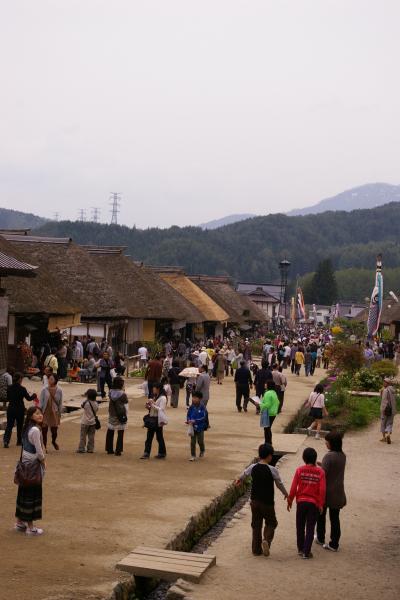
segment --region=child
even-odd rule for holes
[[[303,460],[305,464],[297,469],[294,476],[288,500],[287,510],[290,511],[294,498],[296,498],[297,506],[296,518],[297,540],[298,554],[305,559],[309,559],[313,557],[311,550],[314,534],[315,527],[319,513],[322,513],[325,502],[326,488],[325,471],[316,465],[317,457],[317,453],[314,448],[309,448],[304,449],[303,456]]]
[[[205,451],[204,438],[204,432],[207,428],[207,410],[203,404],[201,404],[202,394],[203,393],[194,391],[192,394],[192,403],[188,410],[186,423],[193,426],[193,433],[191,436],[191,457],[189,460],[193,462],[196,460],[196,442],[198,443],[200,450],[200,459],[204,456]]]
[[[259,461],[249,466],[235,482],[238,486],[247,477],[251,474],[252,480],[251,500],[252,522],[252,551],[254,555],[262,555],[269,556],[271,543],[274,537],[275,530],[278,524],[275,513],[274,500],[274,483],[283,494],[286,501],[288,494],[280,477],[278,469],[270,465],[274,452],[273,447],[269,444],[261,444],[258,449],[259,457]],[[264,539],[262,539],[262,529],[265,520],[264,535]]]
[[[93,453],[94,449],[94,441],[96,429],[95,427],[96,419],[96,415],[98,411],[97,392],[95,389],[88,389],[85,394],[86,400],[82,403],[83,413],[81,419],[81,426],[79,447],[77,451],[79,453]],[[87,449],[85,449],[86,443],[86,437],[87,439]]]

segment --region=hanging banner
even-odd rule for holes
[[[367,326],[368,330],[368,337],[372,338],[377,332],[379,328],[383,301],[383,286],[382,263],[382,258],[380,254],[377,258],[376,267],[375,285],[371,296]]]
[[[297,304],[298,316],[299,320],[305,319],[306,317],[304,299],[302,291],[300,287],[298,288],[297,289]]]

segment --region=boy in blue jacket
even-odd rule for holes
[[[201,404],[202,394],[203,393],[194,391],[192,394],[192,403],[187,412],[187,424],[193,426],[193,433],[191,436],[191,456],[190,461],[196,461],[196,443],[198,443],[200,450],[200,459],[204,456],[205,451],[204,438],[204,433],[207,428],[208,417],[207,410],[203,404]]]

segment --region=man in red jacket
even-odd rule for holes
[[[313,543],[315,527],[319,513],[322,513],[325,502],[326,488],[325,471],[316,465],[317,457],[317,451],[313,448],[306,448],[303,453],[303,460],[305,465],[298,468],[295,473],[288,498],[288,511],[290,511],[294,498],[296,498],[297,506],[296,519],[297,541],[298,553],[302,558],[307,559],[312,558],[311,548]]]

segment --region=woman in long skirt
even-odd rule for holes
[[[15,514],[16,518],[15,529],[29,536],[35,536],[43,534],[43,529],[37,528],[33,522],[42,519],[42,483],[37,485],[26,487],[19,485],[16,503],[16,510]],[[27,412],[22,435],[22,463],[34,463],[38,460],[41,464],[42,474],[44,474],[45,466],[45,450],[43,445],[41,429],[43,418],[43,412],[37,407],[30,407]]]

